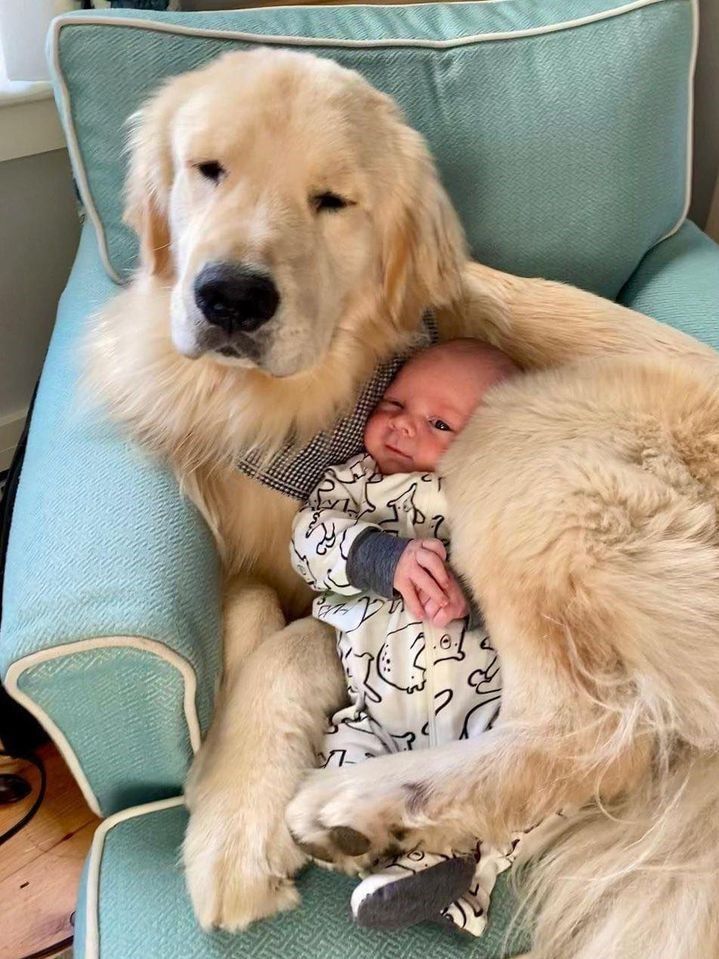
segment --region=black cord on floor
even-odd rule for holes
[[[19,958],[22,959],[47,959],[56,955],[61,950],[69,948],[73,942],[73,937],[68,938],[36,952],[35,952]]]
[[[41,759],[37,756],[33,754],[15,757],[3,751],[0,751],[0,756],[8,756],[11,758],[21,759],[29,762],[37,768],[40,774],[40,786],[37,797],[29,810],[20,820],[4,833],[0,837],[0,846],[7,842],[30,822],[38,811],[43,801],[45,794],[47,781],[45,768]]]
[[[28,824],[37,813],[44,799],[47,782],[45,767],[40,757],[33,754],[21,756],[12,756],[7,752],[0,750],[0,755],[29,762],[37,768],[40,774],[40,786],[37,797],[28,812],[14,825],[0,836],[0,846],[8,841]],[[43,949],[21,957],[21,959],[49,959],[62,950],[69,948],[73,942],[73,937],[71,936]]]

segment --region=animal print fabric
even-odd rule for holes
[[[449,533],[441,478],[434,473],[380,474],[372,457],[365,453],[352,457],[344,466],[330,468],[296,517],[292,545],[293,566],[314,589],[323,593],[313,604],[314,615],[337,629],[338,649],[345,672],[351,705],[334,716],[328,735],[326,761],[336,765],[358,761],[381,752],[414,749],[478,735],[489,727],[498,713],[501,690],[498,658],[484,630],[468,630],[466,621],[458,620],[439,630],[408,615],[400,596],[388,599],[358,590],[348,580],[346,567],[350,549],[357,538],[370,526],[408,538],[438,537],[449,550]]]
[[[433,473],[380,474],[371,455],[364,453],[352,457],[346,464],[330,468],[295,518],[291,548],[292,565],[321,596],[313,603],[313,615],[336,628],[339,654],[344,668],[350,705],[332,715],[318,760],[320,765],[334,767],[356,763],[383,754],[421,748],[476,736],[491,727],[500,709],[501,682],[498,658],[484,629],[469,630],[465,620],[456,620],[440,630],[409,616],[399,595],[389,600],[355,588],[347,577],[347,562],[354,541],[370,527],[408,538],[439,538],[450,552],[450,535],[441,478]],[[488,899],[497,874],[511,864],[511,849],[489,849],[480,844],[460,854],[474,854],[477,864],[474,880],[466,895],[445,910],[442,917],[477,936],[485,929]],[[434,864],[458,850],[435,853],[417,851],[376,865],[373,871],[400,878]]]

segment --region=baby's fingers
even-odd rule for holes
[[[436,552],[430,550],[423,544],[423,548],[417,552],[416,561],[422,568],[427,570],[443,590],[446,591],[450,584],[450,578],[443,561]]]
[[[427,600],[424,605],[424,619],[430,622],[434,622],[434,620],[440,610],[440,608],[434,600]]]
[[[462,619],[467,615],[468,611],[466,603],[462,596],[458,599],[450,598],[446,605],[438,611],[435,617],[431,620],[434,625],[440,628],[444,627],[454,620],[458,619]]]
[[[434,538],[420,540],[422,549],[428,550],[436,554],[442,561],[446,561],[447,557],[446,549],[441,540]]]
[[[408,580],[398,589],[404,601],[406,608],[413,617],[419,620],[424,619],[424,612],[423,605],[418,596],[413,584]]]
[[[411,573],[411,582],[414,587],[422,591],[428,596],[429,600],[433,600],[438,607],[442,607],[448,602],[444,592],[442,589],[431,575],[418,565]]]
[[[437,609],[434,614],[428,617],[431,624],[436,627],[442,629],[450,623],[455,617],[445,608]]]

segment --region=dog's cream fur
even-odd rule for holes
[[[579,810],[553,826],[541,864],[530,871],[539,911],[535,955],[553,959],[715,959],[719,946],[716,910],[719,844],[719,545],[716,520],[719,437],[718,363],[712,351],[678,332],[592,295],[549,281],[519,279],[466,261],[461,230],[421,138],[406,126],[393,103],[354,74],[307,54],[261,51],[231,54],[169,83],[134,119],[127,213],[142,242],[142,265],[132,284],[105,309],[90,339],[90,385],[140,441],[167,459],[214,532],[225,566],[225,673],[213,725],[191,771],[186,793],[191,815],[184,851],[189,891],[201,925],[234,929],[298,903],[291,877],[304,860],[285,823],[286,807],[293,833],[347,861],[333,843],[332,826],[352,825],[382,850],[400,828],[410,841],[443,842],[470,834],[499,839],[563,807]],[[288,566],[289,529],[296,503],[241,475],[232,464],[249,447],[269,454],[289,436],[308,437],[352,406],[359,386],[379,361],[401,348],[431,305],[443,337],[476,334],[504,349],[531,373],[497,388],[446,457],[447,490],[454,522],[453,557],[481,603],[504,668],[502,723],[481,739],[308,775],[324,716],[342,700],[343,684],[331,633],[306,615],[310,597]],[[250,263],[271,273],[282,296],[278,313],[262,332],[254,359],[226,360],[207,347],[208,330],[193,301],[192,281],[204,264],[217,260]],[[351,201],[342,211],[318,211],[312,199],[327,190]],[[197,166],[212,160],[223,165],[219,183],[208,182]]]

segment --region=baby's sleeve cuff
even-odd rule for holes
[[[410,540],[376,528],[371,527],[359,535],[354,541],[350,549],[346,567],[348,580],[356,588],[391,600],[395,595],[393,583],[395,571],[399,559]]]

